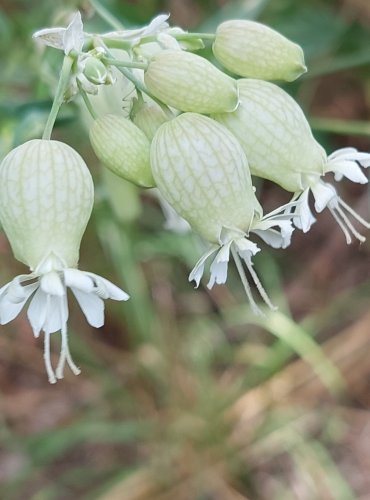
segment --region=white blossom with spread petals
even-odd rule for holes
[[[94,191],[90,172],[80,155],[64,143],[48,140],[31,140],[14,149],[5,157],[0,166],[0,219],[16,258],[28,266],[32,273],[18,276],[0,289],[0,324],[6,324],[16,317],[30,298],[27,315],[36,338],[44,331],[44,358],[49,381],[54,384],[58,378],[63,378],[64,366],[66,362],[76,375],[81,371],[73,362],[68,346],[67,327],[68,314],[67,289],[71,290],[90,325],[100,328],[104,323],[104,299],[125,300],[129,298],[125,292],[105,279],[95,274],[77,270],[80,242],[92,210]],[[61,351],[58,365],[54,372],[50,357],[50,335],[61,331]]]

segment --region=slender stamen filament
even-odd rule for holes
[[[367,228],[370,228],[370,223],[365,220],[358,214],[338,196],[334,199],[330,201],[327,205],[331,213],[345,235],[347,244],[350,244],[352,241],[351,235],[352,235],[361,242],[364,242],[366,239],[362,234],[357,231],[348,217],[346,211],[356,220],[360,223]]]
[[[61,352],[57,368],[56,369],[56,376],[58,379],[62,379],[64,375],[63,376],[65,361],[66,361],[71,370],[75,375],[79,375],[81,372],[79,368],[74,363],[69,350],[68,341],[68,336],[66,323],[64,323],[61,329]]]
[[[50,353],[50,332],[45,332],[44,337],[44,360],[47,373],[49,382],[52,384],[55,384],[57,380],[56,379],[54,371],[51,364]]]
[[[231,252],[239,274],[241,280],[247,296],[253,311],[255,315],[263,316],[263,313],[257,305],[253,297],[249,283],[247,278],[240,258],[238,254],[233,245],[231,245]]]
[[[337,201],[344,209],[366,228],[370,229],[370,222],[369,222],[364,219],[354,210],[346,203],[340,198],[338,197]]]
[[[268,295],[259,279],[258,275],[255,271],[251,262],[247,260],[246,263],[247,267],[258,290],[262,298],[268,307],[272,310],[277,310],[277,307],[273,305]]]
[[[359,241],[363,242],[367,239],[356,230],[351,222],[343,210],[338,205],[337,209],[338,213],[342,218],[344,222],[352,233]]]
[[[349,244],[352,242],[352,239],[349,232],[337,213],[336,212],[334,208],[329,205],[328,206],[328,207],[332,215],[343,232],[345,236],[346,240],[346,243]]]

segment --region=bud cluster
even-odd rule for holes
[[[0,323],[12,321],[32,296],[27,314],[35,335],[45,333],[45,362],[50,382],[62,377],[64,364],[68,363],[74,373],[79,372],[69,353],[66,326],[68,317],[67,288],[71,289],[90,324],[98,327],[104,323],[103,299],[128,300],[127,294],[103,278],[77,269],[80,241],[91,213],[93,202],[93,184],[88,168],[80,156],[68,146],[49,138],[60,104],[80,93],[92,117],[89,135],[92,148],[102,164],[118,176],[142,188],[155,188],[159,202],[172,221],[166,225],[194,230],[209,246],[188,277],[199,286],[208,258],[212,256],[208,287],[226,282],[230,257],[234,260],[250,304],[256,314],[262,314],[251,290],[250,280],[268,307],[274,308],[253,267],[253,256],[261,250],[254,240],[255,235],[273,248],[287,248],[295,226],[307,233],[315,219],[309,206],[309,194],[313,194],[315,211],[319,213],[327,207],[343,231],[348,244],[353,237],[364,240],[351,221],[350,216],[366,227],[370,225],[340,198],[332,184],[323,181],[323,176],[333,172],[336,182],[344,176],[355,182],[366,183],[367,179],[360,167],[370,167],[370,155],[348,147],[328,155],[314,137],[304,114],[295,100],[271,80],[293,81],[306,71],[303,52],[299,46],[267,26],[253,21],[232,20],[221,23],[215,33],[188,33],[179,28],[169,28],[167,15],[160,15],[144,28],[99,34],[84,33],[81,17],[78,12],[67,28],[44,29],[33,35],[37,40],[64,52],[64,63],[52,110],[42,139],[30,141],[11,151],[0,165],[0,220],[17,259],[29,266],[31,274],[19,276],[0,290]],[[255,177],[268,179],[292,194],[291,202],[265,215],[252,186]],[[49,336],[61,330],[62,345],[60,360],[55,372],[50,361]],[[193,52],[203,47],[210,40],[217,66]]]

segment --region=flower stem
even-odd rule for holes
[[[174,36],[177,40],[187,40],[195,38],[200,38],[206,40],[214,40],[216,36],[214,33],[181,33],[177,34],[173,34],[170,36]]]
[[[86,92],[85,92],[80,84],[78,84],[79,92],[83,99],[87,109],[89,112],[92,118],[95,120],[99,117],[98,116],[93,107],[89,98],[88,97]]]
[[[64,59],[55,96],[49,116],[46,123],[42,138],[43,139],[49,140],[51,136],[52,131],[57,115],[62,104],[63,104],[65,91],[68,84],[72,66],[74,59],[71,55],[67,55]]]
[[[140,92],[144,93],[148,96],[159,105],[166,115],[171,119],[173,118],[173,114],[169,107],[162,102],[158,99],[149,91],[141,80],[137,78],[127,66],[125,67],[117,66],[117,68],[127,79],[131,81]],[[109,52],[107,51],[109,58],[115,60]]]
[[[90,3],[94,8],[96,12],[99,16],[116,30],[122,30],[125,28],[124,27],[118,19],[114,16],[102,5],[100,3],[98,0],[90,0]]]
[[[216,36],[214,33],[190,33],[185,32],[181,33],[170,33],[172,37],[179,41],[184,40],[182,41],[197,39],[210,40],[214,40]],[[157,35],[148,35],[150,36],[142,37],[140,43],[143,43],[142,44],[150,42],[157,41]]]
[[[121,61],[117,59],[109,57],[105,57],[101,59],[104,63],[118,67],[142,69],[144,70],[148,68],[148,64],[143,62],[127,61]]]
[[[264,315],[256,303],[253,297],[249,283],[247,278],[240,258],[237,252],[231,244],[231,252],[239,274],[242,283],[253,312],[258,316],[264,316]]]

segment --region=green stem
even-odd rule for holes
[[[125,28],[124,27],[117,18],[110,13],[104,6],[102,6],[98,0],[90,0],[90,3],[94,8],[98,15],[116,30],[122,30]]]
[[[177,40],[182,41],[182,40],[186,41],[187,40],[198,39],[200,38],[204,40],[214,40],[216,35],[211,33],[172,33],[171,36]],[[128,40],[121,40],[117,38],[104,38],[104,42],[107,47],[111,48],[128,49],[132,49],[132,42]],[[157,41],[157,35],[151,35],[141,38],[140,44],[143,44]]]
[[[186,33],[171,33],[171,36],[177,40],[189,40],[196,39],[213,40],[215,39],[216,35],[212,33],[188,33],[184,32]],[[141,38],[140,44],[141,43],[142,44],[150,42],[157,41],[157,35],[151,35]]]
[[[60,75],[59,80],[51,110],[43,133],[42,139],[49,140],[51,136],[52,131],[57,115],[62,104],[63,104],[65,91],[69,82],[70,75],[72,66],[74,59],[72,56],[68,55],[64,59],[63,64]]]
[[[364,121],[352,121],[335,119],[317,118],[311,118],[310,121],[311,126],[313,129],[321,131],[347,135],[359,135],[370,136],[370,122]]]
[[[117,59],[109,57],[105,57],[101,59],[104,63],[112,65],[118,67],[134,68],[139,69],[143,69],[143,70],[147,69],[148,65],[148,64],[143,62],[125,61],[121,61]]]
[[[148,96],[159,105],[165,114],[167,115],[171,120],[174,116],[172,112],[167,105],[166,105],[161,101],[154,96],[146,87],[141,80],[136,77],[128,67],[122,67],[118,66],[117,69],[129,80],[134,84],[137,89]],[[107,51],[109,58],[116,60],[112,56],[112,54]]]
[[[94,120],[95,120],[99,117],[98,116],[93,107],[90,100],[89,99],[86,92],[85,92],[82,87],[78,82],[78,85],[79,91],[83,99],[87,109]]]
[[[112,39],[104,37],[102,39],[107,48],[113,48],[118,49],[129,50],[133,47],[131,41],[126,40]]]
[[[200,38],[206,40],[214,40],[216,36],[216,34],[212,33],[181,33],[177,34],[172,34],[170,35],[179,40],[197,39]]]

